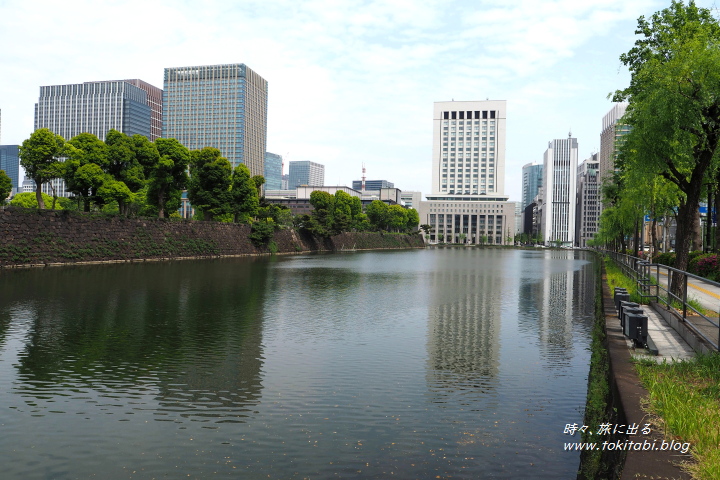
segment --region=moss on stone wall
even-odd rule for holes
[[[272,248],[254,246],[249,239],[250,229],[248,225],[164,219],[130,219],[122,217],[62,211],[37,210],[8,207],[0,210],[0,267],[65,263],[109,261],[130,261],[142,259],[227,256],[267,254],[272,250],[279,253],[289,253],[362,249],[419,248],[425,246],[420,235],[396,235],[364,232],[346,233],[330,238],[315,238],[308,234],[288,229],[276,231],[272,240]]]

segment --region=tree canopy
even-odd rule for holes
[[[0,170],[0,205],[4,203],[5,199],[7,199],[10,194],[12,190],[12,182],[11,180],[4,170]]]
[[[19,149],[20,161],[21,166],[25,169],[26,175],[34,181],[36,186],[36,199],[39,210],[45,208],[44,198],[42,194],[42,184],[62,176],[63,168],[61,159],[66,152],[65,141],[60,135],[55,134],[46,128],[35,130],[22,144]]]
[[[640,17],[637,32],[641,37],[630,51],[621,56],[621,61],[630,69],[632,77],[628,87],[615,93],[614,101],[630,101],[623,122],[631,126],[622,148],[625,169],[628,174],[640,174],[648,181],[658,176],[675,185],[679,193],[676,244],[676,268],[686,269],[693,234],[697,226],[697,213],[702,192],[708,175],[715,167],[720,139],[720,26],[709,10],[697,7],[692,0],[687,6],[678,1],[673,1],[670,7],[654,14],[650,20]]]

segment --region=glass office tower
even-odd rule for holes
[[[163,102],[163,137],[176,139],[191,150],[207,147],[218,148],[234,167],[241,163],[247,165],[252,175],[263,175],[267,133],[267,122],[268,82],[244,64],[219,65],[166,68],[164,75]]]

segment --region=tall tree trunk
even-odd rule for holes
[[[42,193],[42,184],[40,180],[36,179],[35,178],[36,188],[36,197],[38,204],[38,209],[44,209],[46,208],[43,200]]]
[[[675,248],[676,256],[674,266],[676,269],[687,271],[689,262],[689,253],[693,244],[693,238],[696,231],[699,218],[698,210],[700,198],[700,185],[698,184],[697,188],[690,189],[686,196],[685,201],[679,206],[676,221],[676,233]],[[681,298],[684,290],[684,275],[679,273],[673,273],[673,280],[672,293]]]
[[[650,262],[657,254],[658,249],[657,226],[657,220],[654,212],[653,211],[651,222],[651,229],[650,233],[651,239]]]
[[[698,202],[698,208],[694,214],[696,218],[693,226],[692,247],[692,251],[697,251],[702,249],[702,235],[701,220],[701,216],[699,212],[699,200]]]
[[[637,218],[635,222],[634,235],[633,241],[634,245],[633,256],[639,256],[641,251],[640,238],[640,222]]]

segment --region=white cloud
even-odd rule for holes
[[[509,112],[507,145],[508,164],[540,159],[548,140],[561,136],[572,126],[583,149],[597,143],[600,119],[610,105],[604,96],[627,79],[618,73],[618,56],[632,44],[636,18],[668,6],[658,0],[624,1],[617,0],[451,1],[272,0],[212,1],[129,0],[97,3],[83,0],[61,2],[0,0],[0,63],[4,67],[0,82],[3,143],[20,142],[32,131],[33,109],[41,85],[136,77],[162,87],[164,67],[243,62],[270,82],[268,150],[295,158],[325,162],[328,181],[342,179],[348,184],[359,176],[361,162],[366,163],[370,176],[392,180],[399,188],[429,191],[432,102],[446,100],[507,99]],[[514,172],[506,172],[506,192],[519,199],[519,182]]]

